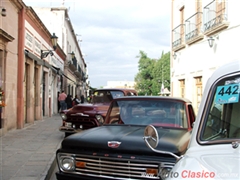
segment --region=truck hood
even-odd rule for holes
[[[118,152],[132,152],[141,154],[145,153],[146,154],[151,154],[154,152],[149,148],[148,148],[143,139],[143,135],[145,126],[118,125],[107,125],[98,127],[81,132],[70,136],[66,138],[62,141],[62,149],[75,149],[79,150],[83,149],[94,149]],[[159,136],[159,143],[156,149],[164,151],[168,151],[180,155],[185,153],[190,137],[191,133],[186,129],[172,128],[173,129],[159,127],[157,128]],[[108,147],[108,142],[120,142],[119,147],[115,148]]]
[[[77,105],[76,105],[68,111],[67,110],[67,115],[77,115],[79,113],[89,115],[94,114],[92,115],[96,115],[96,113],[101,114],[106,114],[107,111],[109,107],[109,104],[79,104]]]

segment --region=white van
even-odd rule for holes
[[[240,60],[232,62],[221,67],[215,71],[208,81],[205,88],[202,99],[193,129],[191,139],[189,143],[188,148],[184,156],[176,158],[176,163],[174,167],[160,172],[161,178],[170,180],[177,179],[182,179],[193,180],[200,179],[223,180],[240,180],[240,100]],[[146,129],[144,135],[144,139],[148,146],[155,151],[158,141],[158,134],[153,126],[149,125]],[[147,133],[151,131],[151,135]],[[161,153],[168,153],[166,152],[158,152]]]

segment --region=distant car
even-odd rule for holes
[[[169,151],[174,154],[181,155],[186,152],[188,143],[191,135],[192,125],[195,120],[195,114],[190,101],[182,98],[145,96],[135,96],[131,97],[124,97],[113,100],[110,106],[105,119],[105,125],[77,133],[66,138],[62,142],[61,148],[57,150],[56,154],[59,170],[56,174],[57,180],[74,179],[150,179],[159,179],[158,172],[174,165],[176,160],[172,155],[166,154],[159,154],[148,148],[143,140],[143,132],[146,126],[151,124],[158,128],[159,143],[157,149],[164,151]]]
[[[133,89],[110,88],[109,88],[107,89],[99,89],[93,92],[91,101],[90,103],[78,104],[74,106],[71,109],[60,112],[60,114],[62,118],[62,126],[58,129],[63,132],[64,132],[66,137],[71,134],[102,125],[104,122],[105,117],[110,104],[113,99],[125,96],[135,96],[137,95],[137,91]]]

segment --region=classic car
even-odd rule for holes
[[[214,72],[206,84],[203,95],[194,126],[188,149],[184,155],[180,157],[177,157],[177,162],[173,168],[170,168],[162,174],[162,179],[174,180],[177,179],[187,179],[191,180],[198,179],[203,180],[207,179],[218,180],[240,180],[240,97],[240,61],[238,60],[224,65]],[[155,143],[162,141],[160,137],[156,136],[158,128],[147,126],[144,137],[146,142],[154,152],[158,152],[160,157],[162,156],[162,152],[157,151]]]
[[[60,115],[62,119],[62,126],[60,126],[59,130],[65,133],[65,137],[74,133],[102,125],[104,122],[105,117],[110,104],[113,99],[118,98],[124,96],[135,96],[137,95],[137,91],[133,89],[115,88],[110,88],[106,89],[99,89],[94,91],[92,95],[92,98],[90,103],[78,104],[74,106],[70,109],[60,112]]]
[[[62,141],[61,148],[57,150],[56,155],[59,170],[56,174],[57,180],[76,179],[159,179],[158,172],[162,169],[172,167],[176,162],[175,157],[168,154],[159,155],[148,148],[144,143],[142,133],[147,124],[151,124],[157,127],[160,139],[158,149],[164,151],[169,151],[177,155],[181,155],[185,153],[191,134],[192,125],[195,120],[195,114],[190,101],[186,99],[160,96],[133,96],[118,98],[113,100],[110,106],[106,116],[104,125],[74,134],[66,138]]]

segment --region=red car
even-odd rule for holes
[[[110,104],[113,99],[119,98],[125,96],[135,96],[137,95],[137,91],[133,89],[110,88],[109,88],[107,89],[99,89],[93,92],[91,102],[89,103],[80,104],[73,106],[73,108],[63,111],[60,114],[62,118],[63,122],[61,127],[59,129],[60,131],[65,132],[65,136],[88,129],[102,125],[104,122],[105,117]]]

